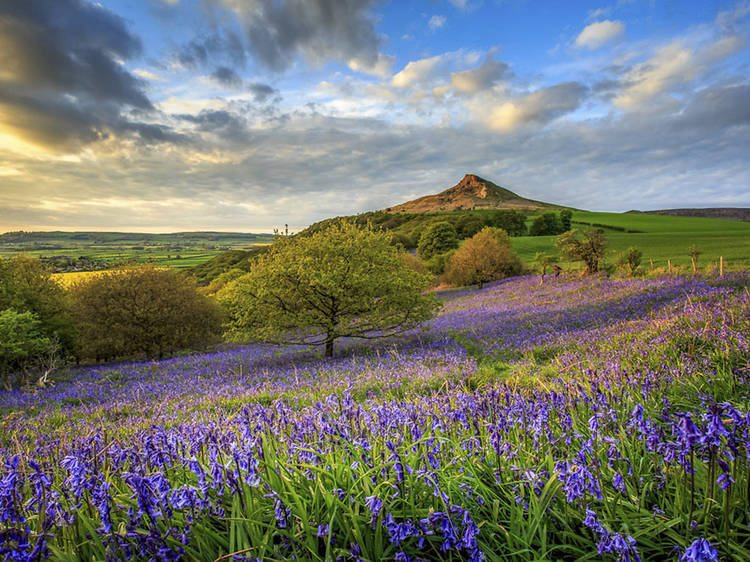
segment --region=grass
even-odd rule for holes
[[[709,265],[717,267],[720,257],[724,256],[725,266],[731,269],[750,266],[750,223],[719,219],[649,215],[587,212],[578,211],[573,213],[573,228],[588,229],[590,224],[602,226],[607,235],[607,261],[615,262],[619,253],[634,245],[643,251],[642,266],[648,270],[652,259],[655,268],[667,268],[667,261],[671,260],[672,266],[681,267],[685,273],[692,270],[688,249],[693,243],[701,253],[698,262],[702,269]],[[555,252],[555,236],[511,238],[514,250],[525,263],[533,266],[536,252]],[[570,267],[577,267],[574,263],[562,261]]]

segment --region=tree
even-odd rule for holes
[[[273,343],[299,343],[309,345],[324,345],[326,357],[333,355],[335,341],[342,337],[369,339],[396,334],[412,328],[432,316],[440,306],[436,297],[421,294],[430,284],[430,276],[411,269],[398,250],[390,242],[390,234],[366,226],[362,227],[345,221],[337,221],[309,235],[276,239],[267,253],[258,257],[249,273],[230,284],[220,295],[230,317],[229,335],[237,339],[250,338]]]
[[[533,222],[529,230],[529,234],[532,236],[556,235],[563,232],[563,228],[560,219],[556,213],[548,212],[537,217]]]
[[[642,257],[642,251],[636,247],[632,246],[627,249],[624,253],[620,254],[618,261],[618,265],[624,268],[627,268],[631,276],[635,276],[636,271],[640,265]]]
[[[526,224],[526,215],[520,211],[503,209],[490,211],[486,219],[486,225],[502,229],[507,232],[509,236],[521,236],[525,235],[527,231]]]
[[[430,225],[424,230],[420,236],[417,248],[417,253],[420,258],[424,260],[428,260],[435,255],[443,253],[458,247],[458,239],[456,230],[451,223],[445,221],[441,221]]]
[[[13,309],[0,310],[0,378],[5,388],[9,389],[12,385],[11,375],[24,372],[31,366],[52,349],[53,344],[49,337],[42,333],[41,324],[35,314],[29,311],[19,312]]]
[[[557,256],[550,254],[542,252],[537,252],[535,256],[535,260],[539,265],[541,269],[540,278],[540,285],[542,285],[548,268],[554,265],[558,260]]]
[[[68,310],[68,305],[65,290],[55,280],[40,260],[23,256],[18,256],[8,259],[0,259],[0,310],[12,309],[19,313],[26,312],[32,313],[36,319],[39,331],[48,338],[58,340],[64,351],[69,351],[73,347],[75,336]]]
[[[688,250],[688,255],[690,256],[692,265],[693,273],[697,273],[697,263],[698,259],[701,254],[696,245],[692,244]]]
[[[556,241],[556,245],[564,256],[571,260],[582,261],[585,265],[586,269],[586,273],[591,274],[596,273],[599,269],[599,265],[600,261],[603,257],[606,244],[606,240],[604,232],[600,229],[590,229],[582,232],[582,238],[579,238],[579,232],[576,228],[559,236]]]
[[[483,220],[479,217],[473,214],[467,214],[460,217],[456,223],[455,227],[460,239],[466,239],[470,238],[476,234],[485,226]]]
[[[560,211],[559,216],[561,227],[561,233],[569,231],[571,229],[572,213],[571,209],[564,209]]]
[[[221,331],[221,311],[216,303],[199,293],[194,282],[176,271],[145,266],[101,272],[73,286],[71,290],[73,319],[78,333],[79,350],[82,356],[99,360],[121,357],[160,357],[180,349],[208,344],[216,341]]]
[[[473,237],[465,241],[451,257],[446,268],[446,279],[452,284],[458,286],[479,284],[480,288],[484,283],[512,275],[517,275],[521,270],[521,264],[512,251],[509,237],[503,230],[490,227],[486,227]]]

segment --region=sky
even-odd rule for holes
[[[208,230],[267,232],[287,224],[296,231],[320,219],[380,209],[452,187],[467,173],[475,173],[525,197],[588,210],[616,212],[684,207],[750,207],[750,1],[668,0],[533,1],[525,0],[0,0],[0,230],[103,230],[161,232]]]

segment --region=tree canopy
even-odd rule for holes
[[[79,353],[85,358],[108,359],[119,357],[159,357],[180,349],[212,343],[221,332],[221,311],[215,303],[198,292],[194,282],[176,271],[144,266],[102,272],[75,285],[71,289],[73,318],[78,334]]]
[[[418,256],[424,260],[428,260],[434,256],[449,251],[458,247],[459,243],[456,229],[450,222],[444,221],[440,221],[430,225],[424,230],[420,236],[417,251]]]
[[[483,283],[520,273],[521,264],[512,251],[509,237],[503,230],[490,227],[486,227],[473,237],[465,241],[451,257],[448,263],[446,271],[446,278],[452,285],[466,285],[477,284],[481,287]]]
[[[439,307],[437,298],[421,293],[429,286],[430,276],[410,268],[400,251],[392,245],[389,233],[339,220],[313,233],[291,237],[278,237],[266,253],[257,257],[250,272],[229,284],[219,295],[230,315],[230,335],[237,339],[249,338],[275,343],[296,343],[325,346],[325,356],[333,356],[334,342],[340,337],[369,338],[389,336],[412,328],[432,316]]]

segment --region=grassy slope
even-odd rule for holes
[[[603,225],[636,232],[626,232],[606,229],[608,242],[607,260],[614,261],[618,253],[634,245],[643,251],[643,265],[649,265],[649,259],[653,259],[655,267],[666,267],[668,258],[675,266],[690,266],[688,248],[694,244],[702,253],[698,263],[703,266],[717,262],[722,255],[728,266],[750,266],[750,223],[720,219],[575,211],[573,215],[574,227],[582,229],[588,228],[584,223]],[[555,236],[513,238],[513,248],[526,263],[533,263],[536,251],[554,251]]]

